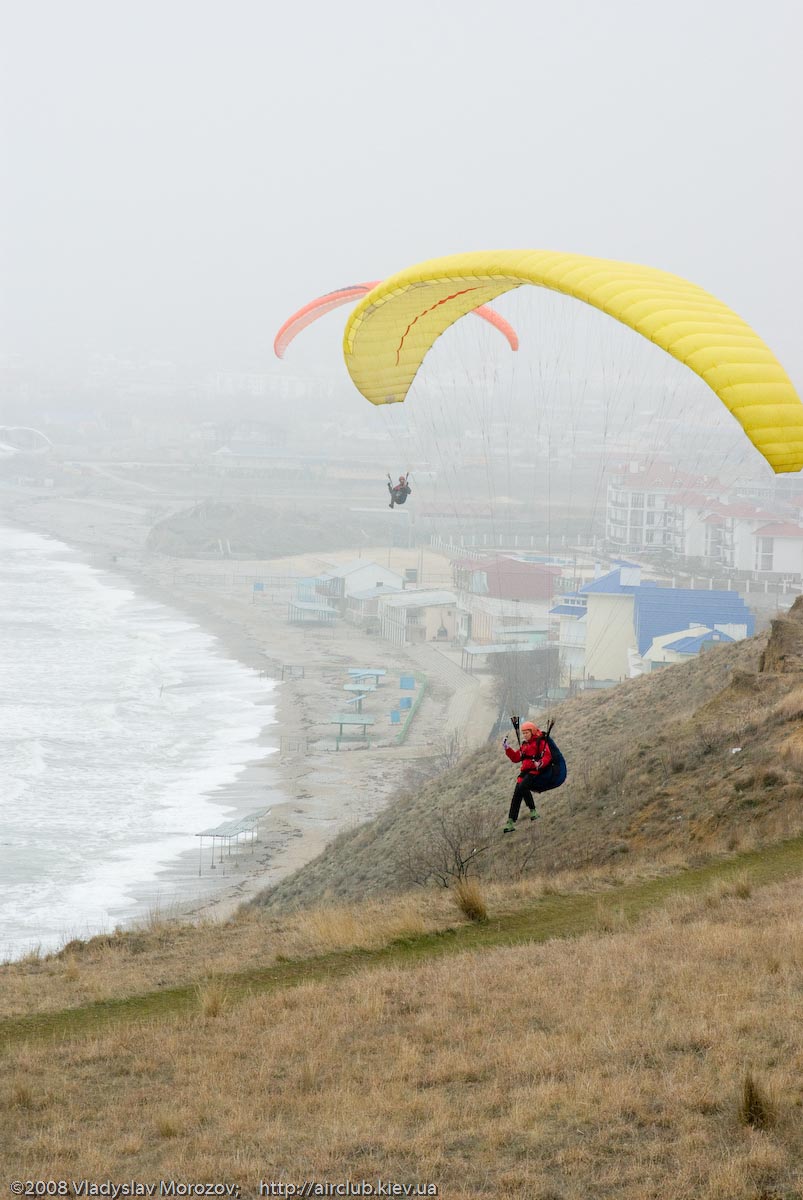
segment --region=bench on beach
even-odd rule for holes
[[[355,682],[362,679],[373,678],[375,681],[375,686],[379,686],[380,678],[387,674],[387,670],[382,668],[378,669],[366,668],[348,668],[348,674]]]
[[[376,690],[375,685],[369,684],[353,683],[343,684],[343,689],[354,694],[352,698],[345,702],[349,705],[355,705],[358,713],[362,713],[362,701],[366,699],[372,693]]]
[[[352,727],[361,726],[362,730],[361,734],[357,736],[357,740],[365,740],[367,728],[375,723],[375,718],[364,714],[348,713],[336,713],[329,719],[329,723],[339,725],[339,732],[335,738],[336,746],[338,750],[342,741],[354,740],[354,736],[343,732],[345,726]]]

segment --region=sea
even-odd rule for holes
[[[227,656],[217,639],[177,611],[137,593],[120,579],[84,563],[64,543],[33,533],[0,526],[0,962],[58,949],[70,938],[85,938],[124,926],[140,912],[143,890],[188,851],[199,851],[198,834],[235,814],[225,795],[248,765],[269,753],[259,740],[264,728],[274,722],[273,682]],[[168,886],[158,902],[168,910],[173,898]]]

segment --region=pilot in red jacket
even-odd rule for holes
[[[503,828],[503,832],[513,832],[518,818],[522,799],[530,811],[530,819],[536,819],[538,815],[531,792],[545,790],[542,785],[551,775],[552,753],[545,735],[533,722],[523,722],[520,728],[522,743],[520,748],[510,746],[506,737],[503,744],[507,757],[521,767],[512,798],[507,824]]]

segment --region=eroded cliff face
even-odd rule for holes
[[[773,620],[766,648],[761,656],[759,664],[759,673],[789,674],[803,672],[803,596],[798,596],[788,613]]]

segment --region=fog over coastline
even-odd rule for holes
[[[507,0],[491,12],[484,4],[410,2],[398,13],[358,0],[345,10],[322,3],[281,9],[252,1],[119,5],[83,0],[69,4],[3,5],[0,258],[3,273],[0,354],[39,368],[65,372],[100,354],[138,362],[169,360],[183,376],[195,369],[282,371],[271,352],[272,335],[295,306],[341,284],[380,277],[426,257],[463,250],[502,247],[553,248],[647,263],[686,276],[723,298],[765,337],[799,385],[803,377],[796,284],[803,262],[798,216],[803,153],[797,125],[801,102],[797,54],[803,19],[798,6],[776,0],[760,9],[747,2],[674,5],[672,23],[655,24],[643,6],[624,0],[603,7],[575,0],[559,5]],[[296,363],[338,371],[337,333],[312,330]]]

